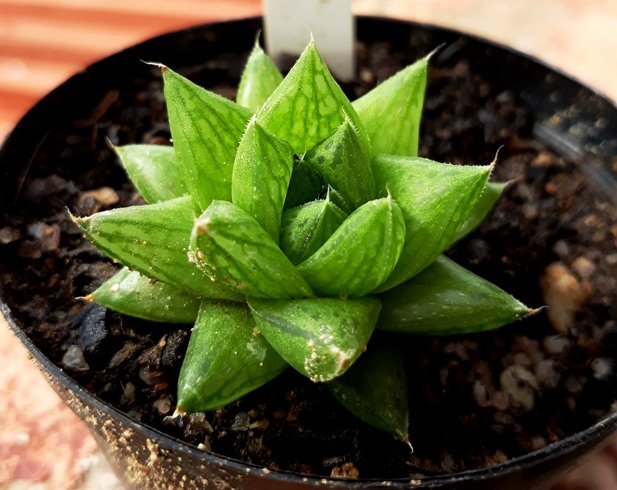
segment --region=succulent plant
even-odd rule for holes
[[[128,175],[147,204],[102,212],[74,220],[99,251],[126,266],[86,298],[121,313],[157,322],[195,323],[178,380],[177,413],[214,410],[269,382],[290,366],[315,382],[324,383],[342,404],[360,419],[403,440],[408,440],[407,384],[403,358],[396,344],[396,335],[457,334],[494,329],[533,312],[504,291],[446,258],[443,252],[481,223],[507,185],[488,182],[493,166],[447,165],[416,156],[429,57],[417,61],[351,103],[337,84],[311,41],[285,79],[259,46],[254,47],[244,71],[235,103],[196,85],[165,66],[161,66],[173,147],[139,144],[116,148]]]

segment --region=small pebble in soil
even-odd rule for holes
[[[552,335],[544,338],[543,345],[547,352],[556,355],[561,354],[571,346],[571,341],[566,337],[559,335]]]
[[[341,478],[346,478],[357,479],[360,475],[359,471],[352,462],[347,462],[340,466],[336,466],[332,469],[330,477]]]
[[[107,186],[105,186],[98,189],[83,192],[82,197],[87,198],[91,197],[98,201],[103,207],[108,207],[118,203],[119,201],[119,197],[115,190]]]
[[[84,357],[82,350],[76,345],[70,345],[67,350],[62,359],[62,363],[65,368],[72,371],[77,372],[87,372],[90,368]]]
[[[595,379],[602,380],[608,378],[613,372],[613,365],[611,360],[604,358],[597,358],[592,361],[591,367],[593,371],[593,375]]]
[[[172,405],[172,400],[170,396],[165,396],[153,402],[153,406],[157,411],[161,415],[167,415],[171,411]]]
[[[576,314],[588,298],[588,293],[579,281],[563,263],[556,262],[549,265],[545,270],[544,274],[540,279],[540,285],[545,303],[548,307],[548,317],[552,324],[559,333],[566,334],[574,324]]]
[[[525,410],[531,410],[535,402],[535,393],[539,390],[538,382],[534,374],[524,367],[519,365],[512,365],[504,370],[501,374],[500,379],[501,388],[510,398],[510,402],[513,407],[519,407]]]
[[[124,385],[122,393],[120,397],[120,403],[123,405],[131,405],[135,402],[136,394],[136,387],[132,382],[128,382]]]

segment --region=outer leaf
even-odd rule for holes
[[[284,209],[290,209],[316,199],[323,195],[326,185],[322,177],[302,160],[300,159],[294,161],[292,174],[287,193]]]
[[[427,335],[447,335],[474,332],[494,329],[522,318],[535,312],[498,287],[474,274],[442,255],[432,264],[414,278],[387,292],[381,296],[383,306],[378,328],[396,332]]]
[[[196,319],[201,298],[183,291],[173,286],[149,278],[127,268],[123,268],[86,298],[102,306],[127,315],[157,322],[182,323],[193,323]]]
[[[376,87],[361,98],[354,101],[353,105],[370,138],[374,154],[382,153],[413,156],[417,156],[420,123],[425,93],[427,75],[428,57],[425,57],[396,74]]]
[[[342,376],[329,383],[328,387],[340,403],[352,413],[365,422],[379,429],[390,433],[400,440],[408,441],[409,416],[407,378],[402,357],[398,348],[390,342],[383,341],[379,342],[371,341],[368,347],[368,351]]]
[[[185,195],[187,191],[177,163],[174,148],[169,146],[137,144],[117,147],[115,149],[130,179],[146,202],[153,203],[171,199]]]
[[[299,156],[335,132],[344,120],[344,113],[348,114],[355,126],[359,128],[361,141],[366,148],[370,148],[370,144],[364,130],[360,129],[358,116],[339,86],[332,77],[316,48],[312,40],[283,81],[266,102],[258,114],[258,120],[268,130],[291,145]]]
[[[346,214],[327,199],[311,202],[299,207],[288,210],[283,215],[282,223],[280,248],[291,261],[295,265],[307,259],[323,245],[345,220]]]
[[[292,172],[294,161],[293,149],[286,143],[266,132],[253,118],[247,128],[239,144],[234,164],[232,187],[232,195],[233,203],[244,210],[253,217],[272,238],[278,243],[282,212]]]
[[[237,399],[263,385],[275,377],[285,369],[287,365],[258,332],[250,313],[246,305],[203,302],[195,326],[192,331],[188,347],[180,373],[178,383],[178,410],[192,412],[216,409]]]
[[[268,234],[263,229],[258,222],[244,211],[231,203],[223,201],[214,201],[195,223],[190,240],[190,253],[193,261],[216,283],[222,283],[249,297],[268,298],[295,298],[313,296],[310,287]]]
[[[402,250],[405,236],[405,224],[402,212],[395,202],[389,197],[368,202],[350,215],[318,251],[298,266],[298,270],[315,291],[330,296],[363,296],[375,290],[390,274],[394,268]]]
[[[392,274],[379,290],[387,290],[409,279],[426,267],[446,248],[451,244],[459,229],[472,212],[487,182],[492,166],[469,166],[444,164],[417,157],[407,157],[380,155],[373,160],[373,169],[376,180],[378,191],[384,194],[389,191],[399,205],[405,218],[406,230],[405,245],[399,261]]]
[[[213,281],[187,260],[187,246],[194,220],[193,205],[189,196],[155,204],[116,209],[95,214],[85,218],[73,218],[89,240],[106,255],[147,276],[175,286],[185,291],[208,298],[238,300],[242,298],[219,283]]]
[[[237,104],[247,108],[254,112],[258,111],[268,98],[282,81],[283,77],[269,56],[263,50],[258,43],[256,43],[249,57],[241,78],[236,99]]]
[[[323,176],[324,180],[341,194],[345,200],[350,202],[355,209],[375,197],[375,186],[371,166],[371,156],[361,143],[358,133],[350,120],[347,116],[341,125],[334,134],[308,152],[305,158],[306,163]]]
[[[202,88],[164,66],[163,70],[165,95],[171,132],[180,169],[186,186],[200,210],[205,209],[213,199],[231,200],[231,184],[233,165],[236,149],[251,114],[248,110],[218,95]]]
[[[291,300],[265,300],[249,299],[249,304],[256,322],[265,338],[290,365],[315,382],[329,381],[343,374],[362,353],[371,335],[379,313],[380,305],[378,300],[372,296],[356,299],[344,299],[322,298]]]
[[[452,241],[452,244],[461,239],[473,231],[481,224],[497,202],[503,192],[510,184],[509,182],[504,183],[498,182],[494,183],[488,182],[484,190],[478,200],[472,212],[463,224]]]

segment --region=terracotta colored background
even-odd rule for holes
[[[151,36],[188,25],[221,19],[260,14],[261,0],[0,0],[0,139],[6,134],[22,114],[43,94],[92,61]],[[353,0],[354,11],[417,20],[456,28],[506,43],[557,65],[617,100],[617,0]],[[57,397],[29,361],[23,348],[11,334],[0,315],[0,364],[3,370],[3,381],[0,385],[0,489],[20,490],[67,489],[115,489],[118,484],[83,425]],[[617,449],[612,446],[569,476],[559,489],[617,490]]]

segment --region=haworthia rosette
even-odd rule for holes
[[[166,67],[163,67],[164,90],[171,131],[179,167],[184,179],[185,185],[200,211],[204,209],[215,199],[230,200],[233,163],[238,142],[244,131],[250,116],[250,111],[218,95],[204,89]]]
[[[282,81],[283,77],[273,62],[260,46],[256,43],[249,57],[242,74],[236,99],[237,104],[247,108],[253,112],[257,112]]]
[[[234,163],[232,186],[232,202],[252,216],[271,237],[278,244],[282,213],[294,163],[294,156],[293,149],[286,143],[265,131],[256,121],[252,119],[240,141]]]
[[[402,333],[428,335],[446,335],[470,333],[497,328],[515,321],[535,312],[498,287],[467,270],[446,257],[442,255],[432,264],[412,279],[381,295],[383,306],[378,325],[380,329]]]
[[[102,306],[119,312],[123,314],[156,322],[179,323],[191,323],[195,321],[201,300],[198,296],[193,295],[168,284],[147,277],[136,271],[132,271],[125,267],[118,272],[92,293],[85,298]]]
[[[254,318],[262,334],[275,349],[290,365],[315,382],[329,381],[343,374],[362,353],[373,331],[380,309],[379,301],[372,296],[356,299],[315,298],[292,300],[249,299],[248,303],[253,313]]]
[[[493,166],[475,166],[453,165],[435,162],[423,158],[386,155],[379,155],[373,159],[373,168],[378,190],[382,194],[390,193],[401,209],[405,219],[406,231],[405,244],[398,263],[392,274],[379,289],[383,291],[391,288],[414,276],[432,262],[449,246],[463,224],[472,212],[489,178]]]
[[[238,207],[226,201],[214,201],[195,223],[190,239],[190,253],[192,261],[217,283],[222,283],[247,297],[270,298],[290,298],[309,297],[313,295],[312,290],[300,274],[274,241],[255,219]]]
[[[397,264],[405,239],[405,224],[403,214],[395,201],[389,197],[370,201],[353,212],[321,247],[311,256],[298,266],[298,270],[315,291],[327,296],[340,296],[359,297],[370,293],[383,283]]]
[[[139,144],[114,147],[130,179],[146,202],[153,203],[169,200],[187,194],[187,190],[177,162],[174,148],[170,146]]]
[[[287,363],[281,358],[259,333],[246,305],[234,303],[203,302],[197,320],[193,328],[178,380],[178,412],[188,411],[193,412],[211,410],[224,406],[263,385],[278,375],[287,367]]]
[[[195,218],[193,204],[190,197],[186,196],[159,203],[104,211],[85,218],[72,218],[86,236],[102,252],[126,266],[147,276],[175,286],[183,290],[199,296],[218,299],[241,300],[241,296],[212,280],[187,259],[188,241]]]

